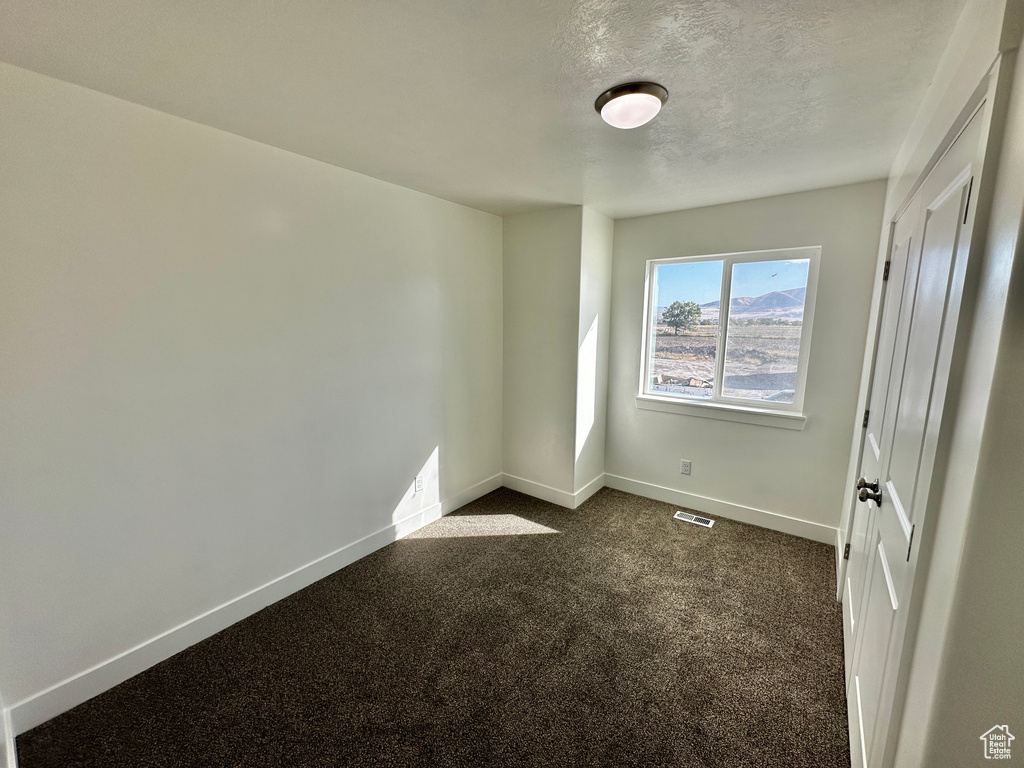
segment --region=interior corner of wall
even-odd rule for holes
[[[1024,0],[1007,0],[1004,11],[1002,37],[1000,43],[1000,52],[1006,52],[1019,48],[1024,42]]]

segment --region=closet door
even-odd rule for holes
[[[920,253],[916,230],[919,217],[919,206],[916,199],[896,222],[888,266],[880,328],[863,442],[859,477],[874,478],[881,476],[881,455],[882,431],[889,380],[893,367],[902,368],[907,339],[897,346],[897,332],[900,327],[900,314],[904,306],[912,303],[913,296],[904,297],[905,289],[914,285]],[[869,524],[873,521],[869,501],[857,501],[850,536],[850,551],[843,594],[845,667],[849,686],[859,620],[868,555]]]
[[[897,307],[894,297],[885,338],[893,341],[888,363],[877,362],[870,414],[859,481],[856,536],[851,539],[851,602],[856,612],[852,625],[853,653],[848,655],[848,697],[852,763],[856,768],[881,766],[888,736],[917,557],[912,558],[912,549],[925,522],[924,517],[958,316],[968,249],[965,229],[983,122],[977,115],[930,173],[907,212],[916,221],[897,222],[893,262],[900,256],[902,244],[906,243],[906,277]],[[887,348],[880,343],[879,356]]]

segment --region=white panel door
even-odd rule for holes
[[[895,228],[890,279],[894,277],[898,259],[904,262],[901,291],[892,286],[886,300],[876,364],[863,456],[860,497],[851,545],[849,574],[844,597],[851,600],[847,639],[853,643],[846,653],[852,765],[856,768],[881,768],[886,749],[916,561],[911,555],[914,538],[923,523],[927,492],[934,466],[935,439],[949,376],[949,358],[959,312],[963,273],[967,255],[965,227],[982,121],[976,117],[936,166]]]
[[[859,476],[872,479],[881,477],[881,441],[889,379],[893,368],[901,369],[906,348],[906,339],[897,345],[897,334],[901,309],[912,301],[912,296],[905,302],[904,292],[908,283],[913,286],[919,259],[919,249],[910,257],[913,248],[918,245],[915,238],[919,209],[916,199],[895,224],[875,358],[866,429],[864,433]],[[843,601],[845,665],[849,685],[862,600],[868,553],[869,525],[874,519],[870,513],[871,501],[857,501],[850,536],[850,554],[845,576]],[[908,275],[908,265],[913,273]]]

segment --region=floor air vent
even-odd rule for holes
[[[674,515],[674,519],[680,520],[696,524],[704,527],[711,528],[714,524],[713,520],[695,515],[681,511],[677,511]]]

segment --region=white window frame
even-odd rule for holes
[[[646,273],[639,387],[637,398],[638,407],[650,410],[688,413],[694,415],[802,430],[805,419],[803,412],[821,248],[817,245],[792,248],[657,259],[646,261]],[[793,404],[731,397],[722,394],[731,300],[732,266],[738,263],[795,260],[807,259],[809,263],[797,373]],[[666,264],[723,261],[722,281],[716,341],[715,372],[711,397],[706,398],[649,390],[652,343],[656,320],[653,306],[656,268]]]

